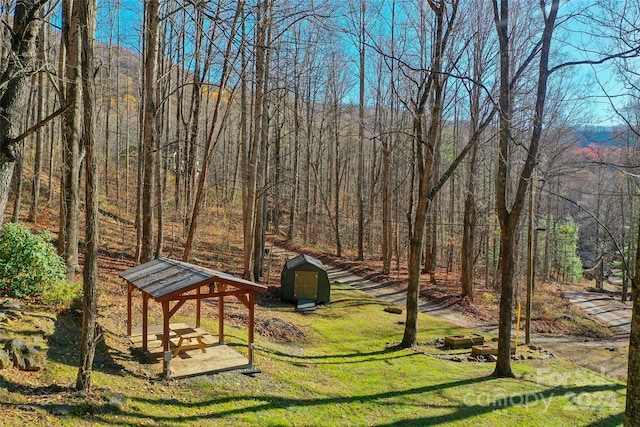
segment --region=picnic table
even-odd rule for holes
[[[202,353],[206,353],[206,348],[205,344],[202,340],[202,334],[190,328],[185,328],[181,329],[176,329],[172,330],[179,339],[177,346],[173,349],[172,353],[174,357],[177,357],[180,352],[190,350],[196,349],[200,349]]]

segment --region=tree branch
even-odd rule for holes
[[[598,60],[593,60],[573,61],[567,62],[557,65],[553,67],[549,70],[549,74],[550,74],[558,70],[569,66],[584,65],[599,65],[614,59],[623,59],[634,58],[640,56],[640,45],[631,49],[624,51],[615,53],[604,57]]]

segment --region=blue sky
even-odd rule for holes
[[[572,68],[571,73],[571,81],[566,83],[578,86],[569,89],[576,92],[575,98],[582,97],[583,110],[588,112],[591,116],[586,124],[598,126],[607,126],[620,123],[620,119],[615,114],[610,107],[610,100],[603,94],[601,84],[613,98],[619,108],[623,106],[623,97],[619,96],[624,89],[614,77],[614,71],[611,65],[602,65],[595,67],[587,65],[583,65]],[[140,52],[141,40],[142,12],[143,2],[134,0],[99,0],[98,24],[97,26],[98,38],[108,42],[109,34],[117,32],[115,26],[118,26],[120,37],[119,43],[124,47],[135,52]],[[576,20],[572,24],[558,29],[557,34],[558,41],[564,37],[564,53],[573,60],[587,59],[583,50],[582,54],[578,48],[586,49],[598,42],[591,31],[587,31]],[[350,66],[353,73],[357,73],[357,52],[349,41],[345,41],[345,45],[351,45],[347,50],[354,55],[354,60]],[[357,102],[357,88],[352,99],[348,99],[347,102]],[[368,60],[374,60],[370,51]],[[569,100],[573,95],[568,95]]]

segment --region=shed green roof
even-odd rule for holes
[[[305,254],[301,254],[287,261],[285,265],[285,269],[295,269],[295,268],[305,264],[310,264],[320,269],[326,270],[324,266],[321,261],[311,256]]]

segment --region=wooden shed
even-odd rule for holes
[[[222,272],[183,262],[165,258],[159,258],[120,273],[127,284],[127,335],[140,345],[143,352],[156,354],[161,360],[162,372],[166,377],[190,375],[236,368],[248,367],[253,368],[253,353],[255,298],[255,292],[266,293],[267,287]],[[244,305],[248,311],[248,345],[247,358],[224,345],[225,298],[234,297]],[[201,302],[206,299],[217,299],[218,317],[218,343],[214,342],[212,335],[200,329],[201,315]],[[134,340],[132,325],[132,296],[135,289],[142,292],[142,328]],[[195,326],[191,327],[183,323],[171,324],[171,318],[189,300],[195,301]],[[153,326],[148,325],[148,300],[154,300],[162,304],[163,325]],[[170,362],[174,371],[177,365],[183,373],[170,374],[169,367]]]
[[[330,284],[326,269],[320,260],[305,254],[302,254],[291,259],[286,262],[281,275],[281,299],[284,301],[290,301],[294,302],[302,300],[310,300],[319,303],[326,303],[330,302]]]

